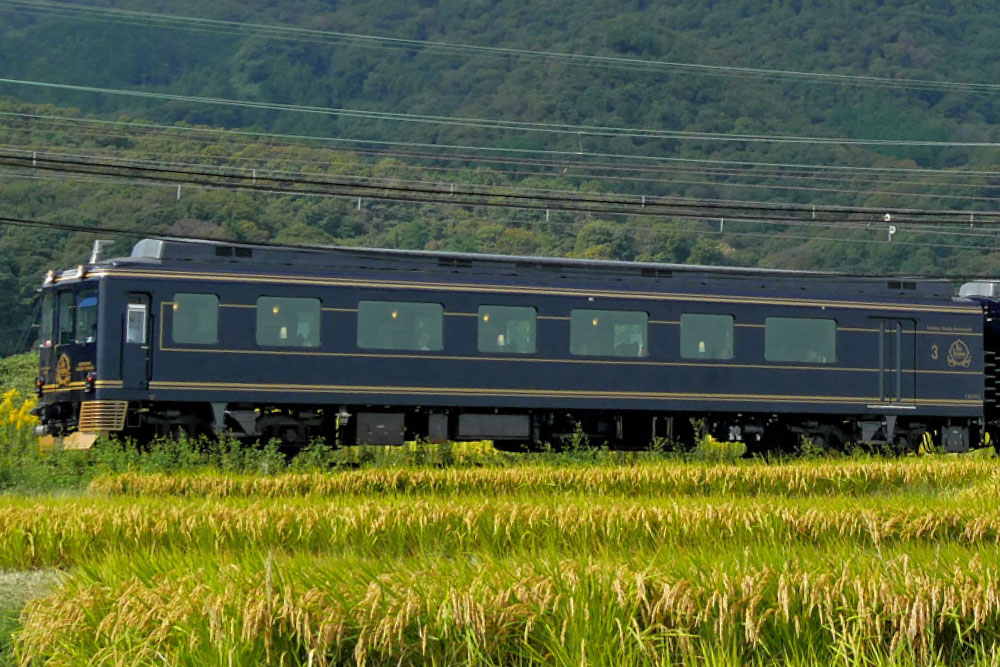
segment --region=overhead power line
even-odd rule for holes
[[[792,163],[676,157],[659,155],[627,154],[585,151],[571,151],[456,144],[366,139],[201,127],[186,125],[160,125],[146,122],[116,121],[97,119],[73,119],[87,123],[135,128],[147,128],[188,134],[217,135],[237,137],[254,137],[277,141],[306,142],[319,145],[340,144],[399,147],[441,151],[461,150],[482,153],[491,157],[479,159],[488,162],[498,155],[535,155],[552,160],[558,160],[561,167],[585,165],[583,161],[592,158],[646,163],[652,168],[664,164],[705,165],[726,168],[768,168],[776,170],[792,169],[801,171],[867,174],[889,173],[900,174],[932,174],[958,177],[967,176],[998,177],[1000,172],[991,170],[953,169],[845,165],[814,163]],[[0,112],[0,116],[66,119],[66,117],[25,114],[14,112]],[[460,156],[461,160],[473,160],[474,156]],[[445,153],[439,159],[455,158]]]
[[[12,172],[0,168],[0,174],[15,180],[68,180],[109,185],[122,184],[133,186],[173,189],[176,185],[172,182],[123,177],[88,175],[82,172],[61,172],[30,170],[15,168]],[[875,223],[829,220],[804,221],[783,218],[779,221],[762,217],[757,219],[744,218],[737,221],[745,224],[806,228],[817,230],[868,231],[884,235],[890,225],[886,223]],[[986,239],[993,242],[1000,240],[1000,231],[965,231],[963,226],[953,225],[941,226],[931,222],[919,225],[919,234],[925,235]],[[516,225],[548,228],[567,227],[582,227],[591,221],[585,219],[576,221],[532,219],[521,218],[504,222]],[[857,244],[885,244],[885,237],[877,241],[852,238],[790,235],[783,233],[777,238]],[[272,189],[260,191],[256,194],[286,196],[347,198],[352,196],[328,192]],[[758,232],[733,232],[731,225],[722,232],[700,229],[674,228],[678,232],[687,235],[726,236],[774,236]],[[952,245],[940,243],[906,242],[896,239],[895,245],[910,245],[937,249],[952,248],[970,248],[983,249],[982,246]],[[715,216],[671,216],[675,222],[718,224],[720,219]],[[210,185],[187,183],[184,187],[197,190],[234,190],[223,184]],[[653,227],[617,225],[618,229],[628,232],[654,232]],[[490,208],[488,204],[472,204],[462,203],[461,206]],[[912,232],[904,223],[900,223],[897,230]],[[390,198],[397,203],[420,203],[394,198]],[[454,205],[457,203],[448,201],[436,205]],[[169,210],[166,205],[155,210]],[[981,230],[989,228],[987,223]]]
[[[809,180],[856,183],[859,176],[824,175],[819,171],[771,169],[764,167],[732,167],[689,164],[635,165],[493,156],[486,157],[471,154],[445,155],[428,152],[401,151],[393,148],[334,148],[326,146],[324,150],[340,152],[433,161],[432,165],[408,166],[426,171],[450,172],[462,170],[457,166],[441,166],[440,162],[474,163],[528,167],[530,171],[502,170],[491,167],[491,173],[523,178],[544,172],[562,178],[650,184],[661,187],[692,185],[706,185],[731,189],[769,190],[826,194],[845,194],[853,196],[951,200],[966,202],[998,202],[1000,198],[970,194],[947,194],[931,191],[929,187],[970,190],[981,190],[993,187],[988,183],[967,183],[955,181],[889,180],[882,174],[865,178],[865,186],[852,189],[784,184],[789,180]],[[110,121],[93,126],[93,120],[0,112],[0,121],[29,134],[36,123],[44,127],[84,126],[73,128],[74,140],[92,132],[101,137],[140,138],[143,132],[169,133],[172,126],[142,124],[138,128],[132,123]],[[220,130],[213,134],[176,134],[185,140],[199,143],[214,142],[225,139],[233,149],[251,147],[300,146],[287,140],[267,139],[267,144],[262,144],[240,134],[229,135]],[[285,162],[331,165],[329,160],[294,159],[286,156],[227,156],[227,161],[255,163],[262,167],[264,163]],[[671,172],[706,174],[710,180],[670,179],[622,175],[628,173],[665,175]],[[940,178],[987,178],[927,169],[928,176]],[[6,144],[1,147],[43,151],[54,155],[47,145],[34,147],[29,144]],[[921,191],[875,189],[876,185],[902,185],[921,187]],[[163,155],[176,159],[186,154],[174,151]],[[901,177],[924,176],[918,172],[904,172]],[[115,154],[119,151],[103,151],[90,148],[89,152]],[[733,179],[754,179],[750,184]],[[769,182],[776,178],[782,179],[779,183]],[[194,159],[205,159],[199,153]]]
[[[323,177],[261,171],[247,173],[246,169],[224,169],[210,165],[189,165],[184,169],[131,160],[113,162],[82,158],[52,157],[8,151],[0,154],[0,163],[8,166],[109,176],[119,176],[195,185],[220,186],[252,191],[272,191],[414,201],[452,205],[480,205],[512,208],[620,215],[675,217],[694,216],[700,219],[725,218],[733,220],[766,217],[776,225],[789,220],[801,220],[815,212],[840,215],[847,221],[874,222],[886,215],[883,209],[835,206],[815,207],[798,205],[745,202],[727,203],[654,197],[645,197],[527,190],[514,187],[457,186],[453,184],[387,179],[376,182],[340,175]],[[896,210],[889,215],[894,222],[912,224],[968,224],[968,212],[910,208]],[[977,224],[1000,223],[1000,212],[981,212]]]
[[[446,200],[413,193],[407,188],[393,188],[383,192],[374,189],[365,196],[369,199],[379,199],[407,203],[417,203],[455,206],[539,210],[520,202],[498,202],[495,197],[483,198],[455,198],[452,194]],[[847,220],[812,223],[788,217],[729,214],[726,219],[733,222],[767,225],[806,226],[816,228],[863,229],[883,234],[888,225],[858,223]],[[356,193],[335,189],[293,189],[234,183],[211,183],[189,178],[183,182],[188,186],[242,190],[251,189],[258,193],[309,196],[356,197]],[[721,222],[717,216],[702,212],[659,213],[653,210],[619,210],[596,211],[609,215],[649,217],[668,217],[691,222]],[[984,250],[995,249],[996,235],[964,233],[958,235],[984,237],[995,243],[990,248],[980,245],[932,243],[917,241],[893,240],[896,246],[923,247],[938,249],[959,249]],[[782,233],[780,238],[786,240],[824,241],[849,244],[882,245],[886,241],[865,240],[840,236],[805,236]],[[562,212],[596,212],[579,205],[562,204],[546,206],[546,210]],[[726,235],[736,237],[742,236],[751,237],[774,238],[774,233],[734,231],[730,228]],[[721,236],[721,224],[719,234],[704,230],[675,230],[687,234]],[[544,222],[544,226],[582,226],[581,222],[554,222]],[[920,227],[935,234],[938,227],[923,227],[938,224],[932,221]],[[101,173],[93,169],[69,170],[69,173]],[[138,176],[157,182],[168,182],[157,176]],[[648,227],[634,227],[630,231],[650,231]],[[66,168],[51,167],[55,172]],[[542,224],[537,220],[528,224]]]
[[[844,183],[856,182],[859,176],[832,174],[806,169],[769,168],[765,162],[758,167],[741,167],[685,165],[631,165],[615,163],[599,163],[576,160],[539,159],[463,154],[449,154],[390,148],[342,148],[323,146],[323,150],[350,155],[372,155],[440,162],[480,163],[557,170],[573,178],[670,183],[674,181],[632,177],[617,177],[599,173],[603,171],[660,174],[669,171],[699,174],[722,178],[804,180]],[[221,128],[192,128],[144,123],[136,123],[9,112],[0,112],[0,121],[29,135],[35,129],[73,127],[74,140],[83,135],[132,139],[157,136],[154,132],[182,135],[189,129],[206,130],[213,134],[196,135],[187,132],[183,140],[203,144],[214,143],[224,137],[233,148],[302,146],[287,140],[229,134]],[[879,184],[898,185],[938,186],[956,188],[983,188],[987,185],[959,181],[889,180],[879,175]],[[294,161],[298,163],[330,164],[330,160],[314,160],[284,156],[253,156],[231,155],[226,160],[250,162]],[[968,180],[969,176],[959,171],[925,169],[905,172],[899,176],[931,177]],[[900,194],[910,196],[938,196],[930,193],[875,191],[864,189],[863,194]],[[418,167],[425,170],[450,171],[458,169],[435,164]],[[515,174],[523,176],[538,173],[533,171],[521,172],[490,169],[495,173]],[[824,191],[860,194],[859,190],[827,189]],[[146,155],[186,155],[182,152],[155,153],[143,151]],[[22,147],[30,150],[30,144],[6,144],[7,148]],[[50,152],[50,144],[34,147],[40,151]],[[778,185],[768,185],[777,189],[796,189]],[[120,149],[98,152],[121,153]],[[467,150],[475,150],[475,146],[462,146]],[[870,177],[866,177],[865,183],[871,183]]]
[[[234,36],[249,36],[292,41],[470,57],[485,57],[562,63],[580,66],[650,72],[671,72],[717,76],[913,90],[933,90],[985,94],[1000,92],[1000,84],[900,77],[894,78],[855,74],[810,72],[795,70],[656,60],[603,55],[569,53],[508,47],[411,39],[295,27],[193,17],[35,0],[4,0],[0,5],[0,10],[41,15],[49,15],[97,21]]]
[[[867,139],[702,132],[556,123],[550,123],[389,112],[355,109],[183,95],[149,91],[131,90],[6,78],[0,78],[0,84],[156,100],[263,110],[282,111],[337,117],[347,117],[403,123],[411,123],[513,132],[541,133],[575,137],[580,141],[591,138],[621,138],[657,140],[834,145],[898,147],[933,147],[1000,148],[1000,142],[972,142],[911,140]],[[579,153],[583,152],[582,142]]]

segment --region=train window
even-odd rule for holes
[[[73,339],[74,325],[73,312],[74,314],[74,296],[72,292],[68,291],[64,291],[59,293],[59,312],[58,323],[59,329],[58,344],[62,345],[71,343]]]
[[[837,359],[836,352],[836,321],[831,319],[796,318],[773,317],[765,319],[765,359],[769,361],[822,363],[835,363]]]
[[[75,343],[90,343],[96,340],[97,330],[97,308],[98,302],[96,289],[84,289],[77,292],[76,305]]]
[[[686,313],[681,315],[680,324],[680,354],[682,358],[693,359],[732,359],[734,355],[734,318],[730,315],[700,314]]]
[[[577,309],[571,311],[570,326],[570,350],[573,355],[590,356],[643,357],[648,356],[648,313],[639,311],[614,311]]]
[[[321,305],[319,299],[301,298],[259,297],[257,303],[256,341],[258,345],[294,347],[318,347],[320,343],[320,323]]]
[[[55,318],[55,295],[51,292],[46,294],[43,298],[40,329],[40,346],[47,348],[52,346],[53,342]]]
[[[148,319],[148,304],[140,295],[130,295],[127,306],[125,340],[126,344],[134,344],[145,345],[147,341]]]
[[[443,308],[440,304],[428,303],[373,301],[361,301],[358,308],[357,344],[359,348],[401,350],[443,350]]]
[[[172,315],[172,328],[171,335],[173,342],[181,344],[213,344],[218,343],[219,297],[213,294],[183,293],[178,293],[173,296]]]
[[[533,307],[480,306],[478,314],[478,351],[483,352],[524,354],[536,352],[536,325],[537,311]]]

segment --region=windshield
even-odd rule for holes
[[[57,344],[64,345],[71,343],[74,327],[73,311],[74,313],[73,302],[74,294],[70,291],[61,291],[59,295],[58,337]]]
[[[55,294],[49,293],[43,297],[41,316],[40,334],[40,346],[47,348],[52,346],[53,342],[55,314]]]
[[[76,302],[76,320],[75,343],[90,343],[96,339],[97,327],[97,289],[85,289],[78,292]]]

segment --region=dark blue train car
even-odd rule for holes
[[[955,451],[975,442],[984,426],[984,303],[956,296],[950,282],[861,279],[833,274],[343,248],[309,250],[171,240],[143,240],[126,257],[93,262],[45,279],[41,331],[40,414],[44,433],[66,437],[69,446],[87,446],[98,433],[120,432],[141,437],[181,430],[191,433],[222,431],[301,443],[317,435],[347,443],[399,444],[406,439],[492,439],[504,446],[556,439],[580,425],[592,438],[615,446],[644,445],[657,436],[687,437],[691,417],[699,417],[719,437],[755,442],[805,435],[821,443],[873,440],[911,448],[929,431]]]

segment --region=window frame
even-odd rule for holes
[[[58,291],[57,313],[58,312],[57,320],[55,345],[68,345],[72,344],[75,337],[75,290],[69,289]],[[68,328],[66,327],[67,321],[63,320],[68,320]],[[67,301],[69,305],[64,305]],[[65,334],[66,340],[63,339]]]
[[[481,304],[477,311],[476,350],[482,354],[495,354],[518,355],[538,354],[537,332],[538,311],[535,306],[517,306],[494,304]],[[491,314],[484,313],[484,309],[496,309],[530,311],[531,315],[530,320],[523,318],[507,318],[507,321],[530,321],[530,350],[494,349],[483,350],[482,344],[484,339],[483,324]]]
[[[144,302],[133,302],[130,300],[126,305],[126,312],[124,338],[124,344],[148,345],[149,313],[149,304]],[[141,339],[135,340],[130,335],[133,330],[131,326],[133,313],[141,316],[140,324],[142,328],[138,330]]]
[[[445,339],[444,324],[446,315],[444,305],[438,302],[410,301],[405,301],[374,299],[366,299],[358,302],[355,344],[358,349],[367,350],[384,350],[400,352],[442,352],[445,348]],[[362,325],[370,315],[364,313],[366,307],[372,304],[397,309],[392,312],[398,312],[399,307],[418,306],[432,306],[438,309],[436,315],[439,326],[437,339],[438,346],[425,349],[421,347],[407,346],[408,347],[394,346],[387,347],[362,342]]]
[[[175,292],[172,297],[170,337],[172,344],[193,346],[196,345],[219,345],[219,327],[221,316],[221,299],[219,295],[215,293],[201,292]],[[215,307],[214,311],[215,315],[214,340],[210,341],[198,340],[194,341],[188,340],[178,340],[176,335],[177,331],[177,313],[179,309],[178,298],[184,296],[214,297],[215,301]]]
[[[570,311],[570,322],[569,351],[572,356],[589,357],[604,357],[618,359],[644,359],[650,357],[649,330],[649,312],[642,310],[614,310],[587,308],[575,308]],[[635,355],[615,354],[613,350],[609,353],[586,353],[578,351],[574,334],[575,328],[574,323],[578,313],[587,313],[584,317],[592,322],[606,315],[625,314],[642,316],[643,336],[642,334],[643,343],[640,343],[640,354]]]
[[[735,316],[729,313],[684,312],[682,312],[678,322],[678,353],[680,358],[684,359],[704,361],[725,361],[735,359]],[[728,318],[729,322],[729,340],[730,344],[729,355],[724,357],[706,356],[691,356],[685,355],[684,342],[684,318],[689,316]]]
[[[43,295],[42,302],[42,310],[39,325],[39,347],[44,348],[51,348],[55,342],[56,330],[56,324],[58,305],[57,293],[53,291],[48,291]]]
[[[838,335],[839,323],[835,318],[823,317],[789,316],[771,316],[765,318],[764,327],[764,348],[763,353],[765,361],[772,363],[800,363],[822,365],[833,365],[837,363],[839,357],[837,348],[839,336]],[[786,359],[773,359],[768,356],[768,346],[769,322],[773,320],[824,322],[829,322],[833,323],[833,356],[827,360],[798,358]]]
[[[258,347],[267,348],[319,349],[322,345],[323,304],[321,299],[316,297],[303,297],[297,296],[291,297],[262,294],[257,297],[255,304],[255,343]],[[277,306],[280,311],[281,304],[270,305],[262,309],[261,302],[264,300],[279,300],[283,301],[314,302],[316,309],[316,327],[314,344],[282,343],[262,342],[261,338],[262,324],[262,314],[270,309],[273,314],[279,314],[273,310]],[[295,339],[290,337],[285,340],[292,341]]]
[[[73,343],[83,345],[94,343],[97,339],[97,330],[99,313],[98,308],[100,303],[99,296],[99,289],[95,286],[88,286],[76,290],[74,301],[74,314]],[[94,308],[93,335],[89,341],[85,339],[81,340],[80,332],[81,321],[80,314],[82,310],[81,304],[88,296],[92,296],[95,300]]]

